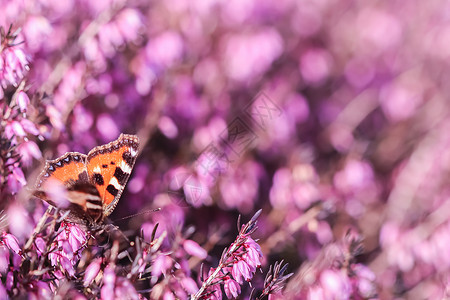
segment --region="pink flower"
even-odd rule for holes
[[[234,265],[237,265],[237,268],[240,273],[244,278],[246,281],[250,281],[252,277],[252,272],[250,266],[244,260],[240,260]]]
[[[82,246],[86,243],[87,239],[87,235],[77,224],[67,223],[69,225],[67,225],[69,229],[68,236],[70,245],[72,246],[72,250],[75,252],[79,251]]]
[[[84,285],[85,287],[89,286],[92,282],[97,276],[100,270],[101,262],[102,264],[102,259],[100,258],[96,258],[98,259],[93,260],[86,269],[84,277]]]
[[[239,81],[245,81],[257,78],[266,71],[277,58],[281,55],[283,48],[283,41],[279,33],[276,29],[272,28],[261,28],[258,32],[252,33],[245,32],[239,33],[231,33],[222,36],[220,43],[223,55],[222,61],[225,71],[230,78]]]
[[[323,271],[320,277],[320,282],[327,296],[331,298],[341,297],[341,299],[346,299],[350,296],[351,288],[349,280],[342,272],[326,269],[328,270]]]
[[[189,255],[195,256],[199,258],[204,259],[207,257],[207,251],[202,248],[199,244],[191,240],[185,240],[183,243],[183,247]]]
[[[315,84],[320,82],[327,78],[330,74],[333,61],[331,56],[326,50],[320,49],[310,49],[303,54],[300,60],[300,71],[304,79],[311,84]]]
[[[0,98],[3,98],[4,94],[3,89],[10,85],[17,86],[24,76],[28,69],[29,60],[23,49],[21,43],[16,42],[17,35],[11,32],[11,27],[8,32],[4,36],[0,36]]]
[[[3,231],[1,242],[5,245],[16,253],[20,255],[22,251],[19,245],[17,238],[11,234],[4,232]]]
[[[185,277],[180,280],[180,283],[184,290],[191,294],[194,294],[198,289],[198,287],[196,283],[192,278],[188,277]]]
[[[116,279],[115,272],[114,274],[114,269],[109,265],[105,268],[103,278],[103,286],[101,290],[101,299],[105,300],[114,299],[114,286]]]
[[[60,256],[58,260],[63,270],[65,270],[69,276],[74,276],[75,274],[75,270],[73,265],[71,261],[66,257]]]
[[[116,283],[114,290],[114,298],[117,299],[127,299],[138,300],[141,298],[140,297],[136,290],[129,280],[125,278],[121,277],[117,278]]]
[[[144,24],[143,23],[142,17],[141,13],[137,10],[129,8],[123,10],[117,15],[116,20],[116,25],[124,40],[128,42],[138,39],[139,32]]]
[[[18,192],[22,187],[26,185],[27,181],[26,182],[25,176],[23,172],[19,167],[13,165],[11,173],[8,175],[7,179],[9,190],[14,194]]]
[[[168,269],[172,267],[172,260],[169,256],[162,254],[160,254],[153,263],[152,276],[158,277],[162,274],[165,274]]]
[[[5,131],[7,138],[11,139],[13,136],[22,137],[26,136],[26,132],[24,130],[23,126],[17,121],[13,121],[9,123],[8,123],[5,128]]]
[[[0,282],[0,298],[3,299],[8,299],[9,296],[8,295],[5,287],[2,282],[1,284]]]
[[[247,252],[243,255],[243,257],[247,263],[251,266],[253,272],[258,268],[261,266],[260,258],[262,258],[263,257],[261,249],[259,245],[252,238],[248,237],[246,241],[243,246],[244,246]]]
[[[73,266],[76,264],[81,256],[81,251],[87,240],[87,234],[83,231],[82,231],[78,225],[67,222],[62,222],[61,226],[63,229],[58,235],[53,243],[53,247],[57,247],[53,252],[49,254],[49,258],[53,266],[59,265],[62,269],[66,271],[70,276],[74,275],[75,271]]]
[[[46,243],[42,237],[37,237],[35,241],[36,248],[39,255],[40,255],[46,251]]]
[[[230,278],[224,281],[224,290],[226,295],[229,299],[233,298],[237,298],[241,291],[240,285],[234,280]]]
[[[171,66],[181,58],[183,51],[183,41],[181,36],[177,32],[173,31],[166,31],[157,36],[152,38],[149,42],[146,47],[146,52],[147,58],[151,64],[162,69],[167,68]]]
[[[23,91],[19,91],[17,94],[16,99],[17,105],[18,103],[19,109],[23,112],[27,112],[29,104],[30,104],[30,100],[27,94]]]
[[[36,286],[38,299],[48,299],[52,298],[53,294],[53,293],[50,288],[48,283],[42,281],[38,281],[35,285]]]
[[[216,300],[222,300],[222,292],[219,284],[216,284],[212,286],[210,291],[211,293],[207,299]]]
[[[21,155],[21,162],[22,162],[24,166],[30,166],[32,163],[33,158],[36,159],[40,159],[42,158],[42,154],[39,148],[34,141],[25,141],[21,143],[20,143],[17,148],[18,153]]]
[[[6,288],[8,291],[12,291],[11,290],[14,286],[14,275],[12,271],[10,271],[7,273],[6,280]]]
[[[0,247],[0,271],[1,273],[5,273],[8,270],[10,258],[10,251],[5,247]]]

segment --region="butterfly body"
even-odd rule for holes
[[[69,152],[54,160],[47,161],[43,170],[37,179],[35,196],[44,200],[53,206],[60,207],[49,195],[52,181],[63,185],[66,189],[65,194],[69,204],[61,209],[69,211],[69,221],[91,225],[103,222],[104,218],[111,214],[118,202],[132,171],[138,152],[139,142],[137,136],[133,135],[121,134],[118,139],[105,145],[93,148],[87,155],[76,152]]]

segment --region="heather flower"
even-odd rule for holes
[[[128,279],[122,277],[116,276],[113,263],[106,266],[103,275],[103,285],[101,289],[101,299],[125,299],[123,298],[132,299],[139,299],[139,296],[135,289],[131,284]]]
[[[180,283],[183,289],[190,294],[194,294],[198,289],[198,285],[196,283],[193,279],[188,277],[185,277],[180,280]]]
[[[30,288],[36,292],[29,295],[30,299],[47,299],[52,297],[53,295],[53,293],[49,286],[49,284],[45,282],[41,281],[36,281],[38,282],[32,283]]]
[[[372,270],[365,266],[361,264],[357,264],[352,266],[352,270],[355,274],[355,283],[352,283],[352,285],[356,286],[358,293],[363,297],[368,298],[375,297],[377,290],[375,283],[376,277]]]
[[[233,298],[237,298],[240,294],[241,292],[241,288],[239,284],[234,280],[230,278],[224,280],[224,290],[226,295],[229,299]]]
[[[42,237],[37,237],[35,241],[35,243],[38,255],[43,255],[41,254],[46,253],[47,248],[46,243]]]
[[[0,283],[0,298],[5,299],[9,298],[8,297],[7,291],[4,285],[2,284],[4,283]]]
[[[8,171],[11,173],[7,176],[7,180],[8,186],[10,191],[14,194],[20,191],[22,187],[26,185],[27,181],[26,182],[25,176],[21,168],[19,168],[18,163],[13,163],[8,167]]]
[[[264,287],[259,299],[263,298],[265,296],[269,295],[269,299],[279,299],[282,297],[281,292],[288,278],[290,278],[294,273],[285,274],[286,270],[288,266],[287,264],[283,265],[283,261],[280,262],[276,262],[272,267],[271,265],[264,281]]]
[[[16,237],[11,234],[4,232],[2,233],[1,242],[2,244],[7,246],[10,249],[16,253],[20,255],[21,253],[21,249],[19,245],[19,243]]]
[[[134,287],[127,278],[119,277],[116,281],[114,292],[115,292],[114,299],[133,299],[137,300],[140,299],[139,295]]]
[[[14,275],[12,271],[9,271],[6,276],[6,283],[5,285],[7,290],[10,291],[11,291],[14,285]]]
[[[199,207],[203,205],[211,203],[211,198],[209,188],[206,182],[203,181],[201,177],[197,177],[191,174],[185,181],[183,185],[183,190],[187,203],[195,207]]]
[[[109,265],[105,268],[103,276],[103,286],[101,290],[101,298],[106,300],[110,299],[114,299],[114,287],[116,279],[116,276],[114,272],[114,268],[110,265]]]
[[[310,49],[305,53],[303,54],[300,60],[300,71],[305,81],[315,84],[319,83],[327,78],[331,70],[332,64],[332,59],[330,55],[323,49]]]
[[[259,31],[251,34],[245,33],[241,33],[224,35],[220,43],[223,50],[223,63],[227,75],[232,79],[243,82],[253,80],[263,73],[282,52],[283,48],[283,42],[278,31],[273,28],[261,28]]]
[[[270,191],[270,200],[273,206],[277,208],[287,208],[294,204],[301,209],[305,209],[320,198],[319,190],[317,185],[318,177],[316,171],[312,165],[308,164],[297,164],[292,169],[284,168],[278,169],[274,175],[274,183]]]
[[[223,195],[223,201],[226,206],[230,208],[237,208],[244,213],[252,210],[254,203],[258,197],[259,180],[262,176],[263,172],[258,164],[251,162],[246,162],[234,168],[230,168],[226,169],[227,172],[222,176],[219,187]]]
[[[172,260],[170,257],[170,256],[164,254],[160,254],[156,259],[153,264],[152,272],[152,276],[158,277],[162,274],[165,274],[167,270],[171,268],[172,266]]]
[[[2,246],[1,248],[0,246],[0,273],[4,274],[7,270],[9,266],[10,254],[9,250],[6,247]]]
[[[62,222],[61,225],[62,230],[57,236],[55,241],[51,244],[54,249],[49,255],[49,258],[53,266],[59,266],[71,276],[74,276],[75,273],[74,266],[78,261],[81,256],[81,251],[86,244],[88,238],[85,232],[79,228],[79,226],[75,224],[67,222]]]
[[[342,273],[338,271],[330,270],[326,270],[322,272],[320,278],[320,282],[325,294],[325,298],[344,299],[348,299],[350,295],[351,290],[351,286],[349,281],[347,277]]]
[[[16,120],[13,121],[8,123],[5,128],[6,137],[10,139],[14,137],[15,136],[20,137],[24,137],[27,135],[22,125],[19,121],[14,121]]]
[[[216,284],[212,286],[209,291],[209,295],[205,297],[206,299],[211,300],[222,300],[222,292],[219,284]]]
[[[86,269],[83,281],[84,281],[84,285],[85,287],[90,285],[97,276],[100,270],[102,259],[100,258],[96,258],[96,259],[92,261]]]
[[[197,243],[191,240],[185,240],[183,243],[183,247],[189,255],[195,256],[201,259],[205,259],[207,256],[207,252]]]
[[[232,272],[231,273],[235,280],[241,284],[243,283],[242,279],[243,277],[246,281],[250,281],[251,277],[251,271],[249,266],[244,260],[238,259],[238,261],[233,264]]]
[[[39,148],[35,142],[29,140],[23,142],[18,145],[17,150],[18,152],[21,156],[21,162],[22,162],[24,166],[30,166],[32,163],[33,158],[38,160],[42,158],[42,154]]]
[[[159,71],[160,69],[167,68],[171,67],[174,63],[180,59],[183,52],[183,42],[181,36],[176,32],[172,31],[168,31],[162,33],[157,36],[153,37],[148,43],[145,49],[147,58],[149,64],[156,67],[156,71]]]
[[[21,42],[17,41],[18,33],[13,33],[11,26],[6,34],[2,26],[1,28],[0,35],[0,99],[4,97],[4,90],[10,85],[17,86],[24,76],[28,69],[29,60],[22,47]]]
[[[247,281],[251,280],[256,269],[256,267],[260,265],[259,258],[261,251],[258,245],[248,236],[256,230],[257,219],[262,210],[259,210],[248,223],[242,226],[237,238],[223,254],[217,268],[211,268],[208,274],[208,278],[204,280],[203,284],[199,291],[195,294],[193,299],[198,299],[201,297],[205,297],[209,299],[222,299],[222,293],[219,285],[222,281],[231,280],[231,278],[223,272],[230,272],[235,281],[227,283],[228,294],[236,294],[240,290],[235,286],[235,282],[241,284],[243,283],[242,278]],[[252,257],[247,257],[249,260],[245,260],[244,256],[248,251],[248,249],[252,249],[256,251],[257,255],[257,260]]]
[[[23,91],[19,91],[16,96],[16,101],[19,107],[20,111],[25,112],[23,113],[27,112],[28,108],[28,107],[30,104],[30,100],[27,94]]]

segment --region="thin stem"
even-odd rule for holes
[[[231,254],[236,251],[238,246],[237,246],[235,242],[233,245],[222,258],[217,268],[216,269],[207,279],[202,285],[202,286],[197,292],[191,299],[194,300],[199,299],[200,297],[203,293],[212,283],[215,278],[216,280],[216,278],[220,271],[224,268],[227,261]]]
[[[35,240],[38,233],[43,229],[44,225],[48,218],[52,209],[52,208],[53,207],[49,206],[44,214],[36,226],[33,233],[28,240],[23,250],[24,253],[28,251],[27,250],[31,248],[32,245]]]

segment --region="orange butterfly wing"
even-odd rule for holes
[[[44,169],[38,177],[36,187],[39,190],[49,178],[60,180],[67,187],[72,185],[76,182],[81,182],[85,183],[89,182],[89,179],[85,162],[87,158],[87,155],[76,152],[69,152],[64,155],[54,160],[47,161],[45,165]]]
[[[108,144],[96,147],[90,151],[87,156],[86,163],[89,179],[97,188],[103,203],[103,212],[104,216],[110,215],[114,209],[120,197],[129,178],[137,156],[139,143],[137,136],[124,134],[121,134],[118,139]]]

